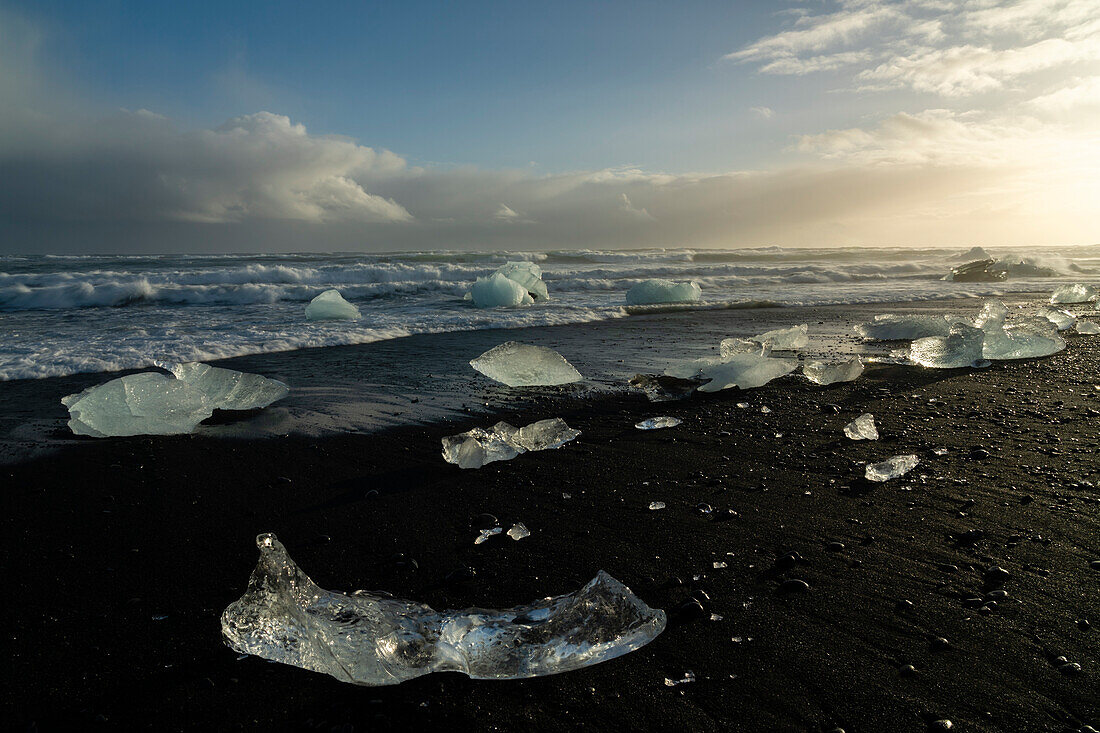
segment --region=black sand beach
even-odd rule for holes
[[[947,719],[960,731],[1077,731],[1100,727],[1100,570],[1089,565],[1100,559],[1100,339],[1071,337],[1067,350],[1043,360],[997,363],[984,370],[932,370],[872,364],[858,381],[822,389],[793,374],[763,387],[652,405],[639,392],[544,390],[531,397],[478,382],[476,404],[463,392],[475,375],[452,368],[514,333],[478,332],[236,359],[226,363],[309,387],[308,373],[346,373],[345,385],[385,383],[390,375],[410,397],[396,409],[426,423],[353,434],[247,438],[212,431],[181,437],[75,440],[52,433],[47,451],[0,466],[7,502],[3,530],[8,577],[7,676],[0,715],[20,729],[281,730],[568,730],[925,731]],[[242,591],[257,557],[254,536],[274,531],[306,573],[325,589],[380,589],[439,608],[502,607],[575,590],[603,568],[671,617],[667,631],[638,652],[579,672],[515,682],[474,681],[457,674],[431,675],[394,687],[358,688],[315,673],[237,655],[220,641],[219,615]],[[847,333],[869,310],[849,308],[669,314],[525,334],[547,345],[585,342],[604,362],[569,357],[582,372],[608,384],[657,355],[670,362],[674,334],[689,359],[723,336],[808,320],[812,331]],[[583,434],[565,447],[465,471],[441,461],[440,437],[501,419],[521,424],[559,415]],[[49,404],[51,425],[64,424],[58,397],[106,378],[86,376],[0,384],[7,433],[22,416]],[[914,452],[922,462],[909,475],[880,485],[862,480],[864,462]],[[841,428],[864,411],[874,413],[882,440],[850,442]],[[477,546],[472,540],[495,519],[505,528],[522,521],[533,534],[517,543],[503,534]],[[647,432],[632,428],[639,419],[664,414],[684,419],[678,428]],[[412,352],[439,355],[438,367],[403,368]],[[413,402],[424,369],[444,376]],[[804,592],[777,592],[791,578],[807,582]],[[870,310],[943,309],[943,303]],[[695,682],[667,687],[690,670]]]

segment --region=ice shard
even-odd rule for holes
[[[844,432],[847,437],[853,440],[879,440],[879,434],[875,424],[873,415],[865,412],[844,427]]]
[[[865,469],[865,476],[867,480],[875,482],[882,482],[899,477],[910,471],[919,464],[919,458],[914,454],[894,456],[881,462],[867,465]]]
[[[1100,325],[1096,324],[1095,322],[1083,320],[1077,320],[1076,325],[1076,330],[1079,334],[1086,335],[1093,335],[1100,334]]]
[[[658,417],[649,418],[635,424],[635,428],[641,430],[649,430],[669,428],[677,426],[683,423],[681,419],[669,416],[656,416]]]
[[[1058,331],[1064,331],[1073,327],[1075,323],[1076,319],[1073,315],[1066,311],[1048,307],[1044,307],[1038,310],[1037,315],[1048,320],[1056,326]]]
[[[795,359],[772,358],[752,353],[743,353],[699,370],[701,377],[711,380],[697,389],[701,392],[715,392],[736,386],[743,390],[762,386],[774,379],[790,373],[797,369],[799,362]]]
[[[508,530],[507,535],[515,541],[518,541],[530,536],[531,532],[526,527],[523,523],[516,523]]]
[[[756,340],[751,339],[733,338],[728,338],[720,341],[720,357],[727,358],[742,353],[756,353],[765,356],[769,355],[771,348],[770,343],[762,343]]]
[[[627,305],[639,305],[690,302],[700,301],[701,295],[701,289],[698,284],[693,281],[678,283],[664,279],[649,279],[634,285],[628,292],[626,296]]]
[[[547,285],[543,282],[541,268],[533,262],[525,261],[510,261],[498,268],[496,272],[514,281],[526,289],[531,297],[536,300],[541,299],[548,299]]]
[[[339,291],[335,289],[330,289],[313,298],[306,308],[305,313],[307,320],[313,321],[330,320],[354,320],[361,317],[360,309],[343,298]]]
[[[797,350],[805,347],[808,343],[808,324],[802,324],[788,328],[772,330],[750,338],[751,340],[761,344],[770,344],[772,351],[778,351]]]
[[[820,361],[812,361],[803,365],[803,373],[806,378],[819,385],[828,385],[836,383],[853,381],[863,373],[864,366],[860,358],[856,356],[846,361],[833,364]]]
[[[950,332],[950,323],[943,316],[902,315],[886,314],[873,317],[873,321],[857,325],[857,331],[863,338],[888,341],[895,340],[910,340],[927,337],[939,336],[946,337]]]
[[[917,339],[911,344],[909,354],[910,360],[922,366],[933,368],[955,368],[972,366],[983,360],[984,331],[960,322],[951,325],[949,336],[936,336]]]
[[[286,384],[260,375],[216,367],[197,362],[170,365],[168,368],[177,379],[197,388],[205,394],[213,408],[227,410],[250,410],[263,408],[287,396],[290,390]]]
[[[96,437],[181,434],[190,432],[203,420],[211,416],[215,407],[203,391],[188,383],[157,372],[146,372],[118,378],[65,397],[61,401],[69,410],[70,418],[68,425],[74,434]]]
[[[495,347],[469,362],[475,370],[494,380],[511,387],[530,386],[555,386],[579,381],[583,378],[576,369],[562,356],[549,348],[524,344],[513,341],[509,341]]]
[[[424,604],[363,591],[348,595],[320,589],[293,561],[273,534],[259,535],[260,558],[243,596],[224,611],[220,621],[225,640],[235,651],[329,675],[343,682],[369,686],[392,685],[433,672],[458,671],[476,679],[517,679],[561,673],[583,668],[632,652],[651,641],[665,629],[665,612],[647,607],[630,589],[602,571],[579,591],[506,610],[472,609],[439,612]]]
[[[444,459],[463,468],[479,468],[491,462],[509,460],[525,452],[556,449],[580,435],[580,431],[570,428],[560,417],[536,422],[519,429],[503,420],[489,429],[475,428],[465,433],[444,437],[442,441]]]
[[[1070,284],[1061,286],[1055,289],[1052,294],[1049,302],[1052,304],[1072,304],[1088,302],[1097,296],[1097,291],[1095,287],[1085,284]]]
[[[472,287],[470,294],[472,300],[478,308],[500,307],[510,307],[529,304],[533,303],[533,299],[526,288],[515,281],[496,271],[490,277],[479,277]]]

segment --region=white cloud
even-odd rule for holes
[[[1063,113],[1084,108],[1100,108],[1100,76],[1093,76],[1085,79],[1075,79],[1071,83],[1056,90],[1037,97],[1029,101],[1029,105],[1033,107],[1048,113]]]
[[[773,118],[775,114],[774,110],[766,106],[758,106],[749,108],[751,112],[760,118],[765,120]]]
[[[620,195],[620,209],[626,212],[632,216],[644,220],[653,221],[656,219],[644,208],[635,207],[625,192]]]

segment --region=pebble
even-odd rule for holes
[[[954,729],[954,724],[949,719],[942,719],[933,721],[928,724],[928,731],[945,731]]]
[[[993,566],[986,571],[983,576],[986,582],[992,585],[1000,585],[1006,582],[1010,576],[1010,572],[999,566]]]
[[[944,637],[936,637],[931,642],[931,647],[933,651],[943,651],[950,650],[952,647],[951,643]]]
[[[476,571],[472,568],[468,566],[462,566],[450,572],[445,576],[445,582],[451,584],[469,581],[476,577]]]
[[[1071,662],[1067,662],[1057,667],[1057,670],[1062,674],[1068,676],[1074,676],[1079,674],[1082,672],[1082,668],[1079,663]]]
[[[781,583],[777,590],[778,593],[783,594],[799,593],[807,591],[810,589],[810,585],[805,581],[798,579],[788,579]]]
[[[789,552],[776,559],[774,563],[774,568],[778,570],[786,570],[798,564],[802,559],[798,552]]]
[[[839,552],[845,549],[845,545],[841,542],[837,541],[832,541],[834,542],[829,542],[826,546],[826,550],[832,552]]]
[[[914,609],[914,605],[912,601],[905,599],[895,602],[895,612],[901,613],[910,611]]]
[[[898,673],[900,677],[906,678],[915,676],[917,673],[917,669],[912,665],[904,665],[898,669]]]
[[[976,448],[970,451],[970,456],[972,459],[979,460],[987,458],[990,456],[990,452],[986,449],[982,448]]]
[[[681,622],[693,621],[707,617],[708,615],[703,606],[698,600],[692,599],[680,605],[675,611],[675,617]]]
[[[1100,571],[1100,559],[1090,561],[1089,567],[1094,570]]]

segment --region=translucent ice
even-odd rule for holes
[[[911,344],[909,354],[910,360],[922,366],[934,368],[955,368],[972,366],[983,359],[984,331],[960,322],[950,326],[950,336],[936,336],[917,339]]]
[[[874,420],[873,415],[869,413],[864,413],[844,427],[844,432],[847,437],[853,440],[879,440],[879,435]]]
[[[360,318],[361,314],[359,308],[344,299],[338,290],[330,289],[313,298],[306,308],[305,313],[307,320],[313,321],[326,320],[354,320]]]
[[[762,386],[774,379],[790,373],[797,369],[799,362],[795,359],[772,358],[751,353],[744,353],[733,356],[728,359],[701,369],[699,374],[710,381],[697,389],[701,392],[715,392],[736,386],[743,390]]]
[[[1093,335],[1100,334],[1100,325],[1097,324],[1091,321],[1081,320],[1076,321],[1076,330],[1079,334],[1086,335]]]
[[[507,532],[508,536],[517,541],[527,537],[531,535],[531,533],[523,523],[516,523]]]
[[[483,543],[493,536],[499,535],[502,531],[501,527],[497,526],[489,529],[480,530],[479,535],[474,541],[475,546]]]
[[[902,476],[918,465],[919,459],[916,455],[909,454],[895,456],[878,463],[866,465],[865,476],[868,481],[882,482]]]
[[[661,510],[666,508],[666,504],[664,502],[654,501],[647,506],[651,510]]]
[[[69,410],[70,418],[68,425],[74,434],[98,437],[142,435],[164,435],[189,433],[202,421],[212,415],[214,406],[203,391],[190,384],[157,372],[147,372],[118,378],[65,397],[61,401]]]
[[[656,416],[658,417],[649,418],[640,422],[635,425],[636,428],[642,430],[650,430],[674,427],[681,424],[683,420],[669,416]]]
[[[664,373],[666,376],[678,379],[694,379],[699,377],[703,370],[723,363],[728,358],[732,358],[733,354],[729,357],[705,357],[685,362],[680,362],[667,368]]]
[[[860,358],[856,356],[846,361],[833,364],[820,361],[812,361],[803,365],[803,374],[811,381],[820,385],[828,385],[841,382],[850,382],[859,377],[864,372],[864,366]]]
[[[323,590],[299,569],[273,534],[259,535],[260,558],[243,596],[224,611],[220,620],[224,637],[235,651],[328,674],[343,682],[372,686],[397,684],[431,672],[458,671],[477,679],[517,679],[567,672],[609,660],[640,648],[662,632],[667,621],[663,610],[649,608],[624,585],[602,571],[579,591],[507,610],[474,609],[438,612],[425,604],[362,591],[349,595]]]
[[[999,301],[987,301],[975,322],[984,332],[983,353],[984,359],[1001,360],[1042,357],[1055,353],[1065,348],[1066,344],[1053,323],[1043,317],[1023,317],[1014,319],[1011,325],[1006,325],[1007,308]]]
[[[938,336],[948,337],[950,330],[950,324],[943,316],[930,316],[886,314],[875,316],[872,322],[864,323],[857,326],[857,331],[863,338],[878,340],[910,340],[927,337]]]
[[[634,285],[628,292],[626,296],[627,305],[638,305],[689,302],[699,301],[701,297],[701,288],[693,281],[678,283],[663,279],[649,279]]]
[[[461,468],[479,468],[492,462],[512,459],[524,452],[555,449],[579,436],[581,431],[570,428],[560,417],[536,422],[519,429],[506,422],[500,422],[488,429],[475,428],[465,433],[442,438],[443,458],[448,462],[456,464]]]
[[[495,272],[490,277],[478,277],[470,292],[471,299],[477,307],[482,308],[508,306],[516,306],[533,303],[533,299],[525,287],[499,272]]]
[[[567,360],[556,352],[548,348],[509,341],[491,349],[470,362],[471,366],[477,371],[494,380],[511,387],[528,386],[548,386],[565,384],[579,381],[583,378]]]
[[[770,343],[762,343],[756,340],[751,339],[733,338],[727,338],[720,342],[720,356],[724,359],[742,353],[757,353],[765,356],[769,355],[771,348]]]
[[[215,367],[202,363],[195,362],[172,365],[168,368],[179,381],[192,385],[203,392],[214,408],[226,410],[249,410],[263,408],[285,397],[289,392],[289,387],[284,383],[255,374]]]
[[[1087,302],[1097,296],[1097,291],[1095,287],[1085,284],[1071,284],[1061,286],[1055,289],[1052,294],[1050,300],[1050,304],[1071,304]]]
[[[533,262],[525,261],[511,261],[498,268],[496,272],[512,280],[525,288],[533,299],[548,299],[547,285],[543,282],[541,268]]]
[[[808,345],[808,324],[803,324],[788,328],[769,331],[751,338],[751,340],[762,344],[770,344],[772,351],[798,350]]]
[[[1073,327],[1076,319],[1073,315],[1066,311],[1048,307],[1044,307],[1038,310],[1037,315],[1048,320],[1056,326],[1059,331],[1064,331]]]

